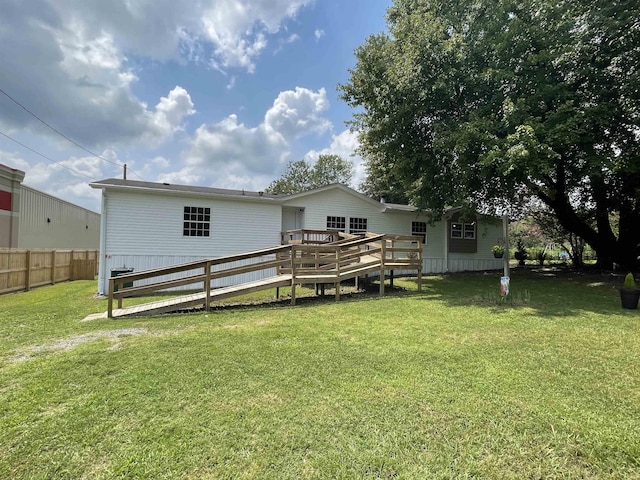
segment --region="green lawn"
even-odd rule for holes
[[[424,291],[418,294],[412,281],[399,282],[408,289],[385,297],[353,295],[336,304],[331,298],[290,307],[286,303],[215,310],[208,313],[80,322],[87,314],[106,310],[106,300],[94,300],[95,282],[75,282],[0,297],[0,478],[180,478],[414,478],[418,479],[483,478],[640,478],[640,313],[621,310],[615,284],[605,276],[535,276],[512,272],[513,304],[498,302],[499,274],[426,277]]]

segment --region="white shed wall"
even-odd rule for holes
[[[137,272],[206,258],[213,258],[280,245],[281,206],[266,200],[251,202],[206,198],[197,196],[148,194],[135,192],[108,191],[103,199],[103,212],[107,212],[104,250],[101,260],[103,264],[100,270],[99,293],[105,293],[108,288],[106,279],[110,276],[111,269],[125,266],[132,268]],[[211,237],[183,237],[183,215],[185,206],[211,207]],[[255,280],[250,274],[242,281]]]

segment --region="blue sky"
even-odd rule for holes
[[[355,187],[365,174],[361,158],[352,156],[358,138],[345,124],[353,113],[338,97],[337,84],[346,82],[355,61],[353,50],[371,34],[385,30],[385,12],[391,1],[379,0],[134,0],[127,2],[96,0],[0,0],[0,59],[0,89],[57,130],[108,161],[93,156],[50,130],[4,94],[0,94],[0,132],[50,158],[44,158],[0,134],[0,163],[26,171],[25,184],[98,212],[100,194],[87,185],[94,180],[122,175],[121,163],[129,165],[129,178],[260,191],[281,174],[289,161],[304,159],[313,163],[320,153],[336,153],[352,160],[356,169]]]

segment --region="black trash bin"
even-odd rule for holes
[[[116,277],[125,274],[132,273],[134,270],[134,268],[127,267],[123,266],[123,267],[111,269],[111,277]],[[123,284],[123,288],[133,287],[133,282],[127,282]],[[118,291],[118,285],[114,285],[114,292]]]

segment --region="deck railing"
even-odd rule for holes
[[[281,246],[217,258],[207,259],[135,273],[125,274],[109,278],[108,305],[108,317],[112,318],[113,306],[113,299],[117,300],[118,308],[122,308],[122,302],[123,298],[155,293],[177,287],[188,285],[199,285],[198,291],[205,291],[205,308],[209,310],[210,304],[211,281],[236,275],[238,275],[272,269],[276,271],[285,264],[290,263],[289,259],[282,257],[281,253],[290,250],[291,246],[283,245]],[[136,287],[133,282],[150,279],[159,279],[154,282]],[[180,274],[180,278],[166,279],[166,276]],[[249,263],[238,266],[237,262],[249,261]]]
[[[206,309],[210,308],[211,285],[212,281],[228,277],[268,270],[277,275],[291,275],[291,303],[295,304],[296,283],[336,284],[336,300],[340,295],[340,281],[375,272],[380,272],[380,295],[384,294],[385,270],[417,270],[419,289],[421,285],[422,248],[421,237],[376,234],[368,232],[362,235],[354,235],[333,231],[307,230],[296,230],[282,233],[284,245],[240,254],[202,260],[135,273],[130,273],[109,278],[108,299],[108,318],[113,316],[113,301],[117,299],[117,307],[122,308],[123,298],[155,293],[174,288],[193,285],[201,292],[205,292],[203,303]],[[135,286],[136,281],[148,282],[153,279],[151,283]]]

